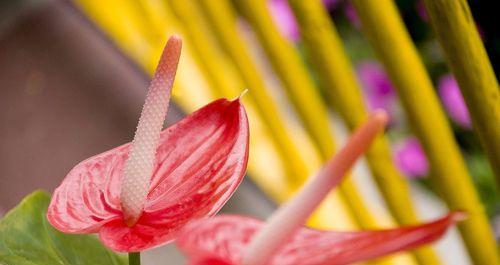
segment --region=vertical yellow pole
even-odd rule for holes
[[[206,78],[217,97],[235,97],[239,95],[234,93],[238,88],[234,88],[235,85],[244,91],[239,81],[234,77],[233,73],[227,73],[228,69],[228,61],[224,58],[220,58],[213,48],[213,40],[209,39],[205,33],[206,29],[202,29],[196,25],[200,20],[198,19],[199,15],[196,9],[193,9],[193,1],[177,1],[167,1],[168,5],[181,23],[185,30],[184,32],[185,36],[192,45],[193,51],[198,63],[206,74]]]
[[[80,0],[76,0],[76,3],[84,10],[92,16],[90,17],[99,23],[99,24],[104,25],[110,29],[106,33],[110,35],[122,49],[123,49],[134,59],[141,64],[141,66],[146,67],[147,63],[143,58],[150,58],[153,51],[151,44],[143,37],[146,35],[144,27],[140,22],[139,15],[131,4],[126,2],[121,4],[116,0],[100,1]]]
[[[438,39],[444,51],[449,65],[459,85],[472,118],[474,128],[489,159],[496,176],[497,183],[500,184],[500,92],[498,83],[479,35],[468,5],[465,0],[436,0],[430,1],[426,0],[425,3]]]
[[[273,22],[267,9],[265,0],[242,0],[236,2],[241,6],[255,31],[265,51],[269,58],[274,69],[280,78],[292,103],[310,135],[314,140],[317,148],[320,152],[324,161],[335,152],[335,145],[333,139],[333,134],[329,124],[327,109],[319,93],[298,54],[294,47],[286,40],[281,36]],[[340,188],[341,193],[349,206],[351,212],[359,226],[365,228],[372,228],[376,226],[375,220],[365,205],[352,180],[348,178],[342,184]]]
[[[319,79],[326,92],[331,103],[337,110],[351,131],[366,119],[367,114],[356,78],[339,36],[332,21],[320,0],[289,0],[290,4],[296,16],[300,28],[301,36],[313,66],[318,73]],[[409,189],[405,179],[393,164],[388,143],[385,137],[381,136],[376,139],[366,155],[368,164],[375,180],[391,212],[400,225],[417,224],[418,219],[412,204]],[[440,264],[439,259],[431,248],[425,247],[413,251],[420,264]]]
[[[267,92],[263,81],[257,70],[254,66],[243,44],[235,32],[229,39],[229,41],[223,43],[232,60],[237,62],[234,65],[239,75],[249,89],[248,95],[254,102],[259,115],[263,120],[273,140],[276,145],[276,149],[280,152],[285,167],[287,167],[287,175],[290,179],[290,184],[296,187],[302,183],[308,176],[308,171],[296,145],[293,142],[290,136],[275,104]],[[188,31],[193,44],[199,43],[199,56],[207,57],[204,62],[208,63],[217,61],[218,59],[212,52],[208,51],[209,33],[203,30],[201,26],[196,26],[197,23],[201,23],[200,17],[202,16],[198,7],[194,1],[171,1],[171,5],[181,16],[185,26],[190,29]],[[207,70],[211,72],[210,76],[215,76],[225,75],[225,71],[219,71],[222,69],[213,69],[210,65],[206,65]],[[236,28],[229,27],[215,28],[216,33],[222,30],[226,33]],[[207,1],[208,7],[221,5],[220,1]],[[217,15],[216,19],[225,18],[226,10],[217,10],[216,12],[224,13],[221,16]],[[223,82],[216,82],[216,86],[225,86],[230,85]]]
[[[450,208],[466,210],[469,214],[468,220],[458,225],[472,258],[476,264],[500,264],[494,238],[482,205],[466,168],[458,146],[454,140],[454,136],[436,95],[430,80],[398,12],[392,0],[353,0],[354,6],[362,22],[362,27],[365,33],[385,67],[397,89],[407,114],[415,131],[422,143],[431,164],[432,178]]]

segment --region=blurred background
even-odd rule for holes
[[[340,146],[352,126],[333,104],[314,67],[315,61],[309,59],[297,20],[287,2],[282,0],[267,0],[264,6],[280,36],[267,35],[270,45],[261,39],[266,33],[255,31],[259,20],[251,17],[260,10],[248,8],[246,1],[229,1],[234,19],[235,31],[246,49],[245,57],[235,54],[235,46],[228,45],[226,32],[219,27],[231,22],[214,19],[218,11],[211,4],[188,1],[48,0],[5,0],[0,3],[0,139],[0,216],[18,203],[21,198],[37,188],[52,191],[74,165],[88,157],[132,140],[151,73],[167,37],[175,31],[186,39],[174,93],[174,103],[169,112],[167,126],[219,96],[233,98],[248,87],[250,95],[244,99],[249,112],[252,134],[249,175],[223,211],[266,218],[276,206],[290,196],[296,187],[290,173],[303,170],[308,176],[318,170],[331,142],[318,140],[324,133]],[[367,111],[382,107],[390,113],[391,121],[386,133],[391,152],[391,162],[409,186],[409,194],[420,219],[428,220],[446,212],[447,207],[432,179],[432,168],[418,137],[414,133],[392,82],[361,30],[361,23],[351,1],[323,0],[329,18],[334,22],[346,53],[351,62]],[[397,0],[396,5],[432,81],[437,95],[446,114],[474,185],[484,206],[496,239],[500,236],[500,195],[491,166],[475,135],[469,114],[455,79],[448,69],[442,52],[432,30],[423,2],[418,0]],[[306,97],[302,101],[315,107],[320,105],[330,129],[309,129],[319,123],[304,121],[304,112],[290,94],[286,77],[270,51],[273,41],[289,45],[303,67],[318,99]],[[353,171],[352,181],[381,227],[389,227],[400,223],[392,217],[366,162],[362,160]],[[472,1],[468,3],[496,74],[499,68],[500,35],[492,1]],[[356,229],[345,203],[336,195],[331,198],[330,211],[319,212],[310,224],[321,228]],[[436,245],[436,249],[444,264],[471,264],[457,230]],[[180,264],[183,258],[172,245],[145,252],[143,264]],[[413,264],[409,255],[399,255],[393,264]],[[284,130],[290,142],[276,140]],[[299,150],[295,159],[290,159],[295,148]],[[284,151],[291,142],[294,147],[288,153]],[[242,67],[248,58],[252,68]],[[265,94],[255,87],[264,87]]]

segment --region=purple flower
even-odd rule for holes
[[[291,9],[286,0],[269,0],[268,3],[268,7],[270,11],[274,21],[277,25],[278,28],[283,35],[290,40],[294,42],[299,41],[300,37],[299,29],[292,10]]]
[[[429,20],[429,19],[425,5],[423,0],[419,0],[415,5],[416,10],[418,14],[423,21],[428,22]]]
[[[419,178],[423,177],[427,175],[429,170],[429,165],[425,153],[422,148],[418,140],[414,137],[411,137],[404,140],[395,147],[394,158],[395,163],[398,168],[408,177],[413,178]]]
[[[365,99],[369,109],[372,111],[376,109],[384,109],[389,115],[391,119],[394,118],[396,94],[389,78],[380,64],[374,61],[364,61],[357,66],[357,73],[363,88]]]
[[[268,0],[268,7],[275,23],[277,24],[279,30],[285,37],[294,42],[298,42],[300,39],[300,34],[299,30],[298,25],[293,12],[291,8],[286,0]],[[339,2],[339,0],[323,0],[322,2],[327,9],[333,9]]]
[[[461,93],[458,85],[456,81],[452,75],[448,74],[440,78],[438,85],[439,94],[445,109],[452,120],[459,125],[464,128],[471,129],[472,125],[468,110]]]
[[[344,5],[344,13],[347,18],[351,23],[354,27],[358,29],[361,28],[361,22],[358,16],[354,7],[350,2],[346,2]]]
[[[340,0],[322,0],[323,5],[325,6],[327,10],[331,10],[335,8],[340,2]]]

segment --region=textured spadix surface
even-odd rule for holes
[[[160,245],[172,240],[180,228],[193,219],[215,214],[236,189],[244,175],[248,156],[248,124],[245,111],[239,100],[230,101],[221,98],[200,109],[161,133],[156,153],[150,185],[143,211],[136,224],[130,227],[125,224],[121,203],[120,194],[125,162],[128,158],[130,143],[121,146],[85,160],[72,169],[61,184],[55,191],[48,210],[47,216],[51,224],[61,231],[69,233],[98,233],[105,245],[117,251],[129,252],[142,250]]]
[[[153,172],[155,155],[164,121],[166,117],[172,88],[182,47],[182,41],[179,37],[174,35],[168,41],[149,87],[148,94],[145,101],[135,135],[132,143],[130,149],[129,157],[125,164],[125,169],[121,192],[121,199],[122,207],[126,222],[129,226],[134,224],[140,216],[144,206],[149,187],[149,181]]]
[[[450,226],[463,218],[463,213],[455,212],[435,221],[419,225],[383,230],[355,232],[340,232],[315,230],[304,227],[295,232],[292,238],[278,250],[266,265],[338,265],[362,261],[387,254],[409,249],[431,242],[441,237]],[[264,223],[259,220],[243,216],[227,215],[223,215],[212,218],[191,223],[183,230],[176,242],[183,252],[192,259],[190,265],[241,265],[241,259],[250,241],[256,232],[263,227]]]

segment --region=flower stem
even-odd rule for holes
[[[131,252],[128,254],[129,260],[129,265],[139,265],[141,264],[140,257],[140,252]]]

